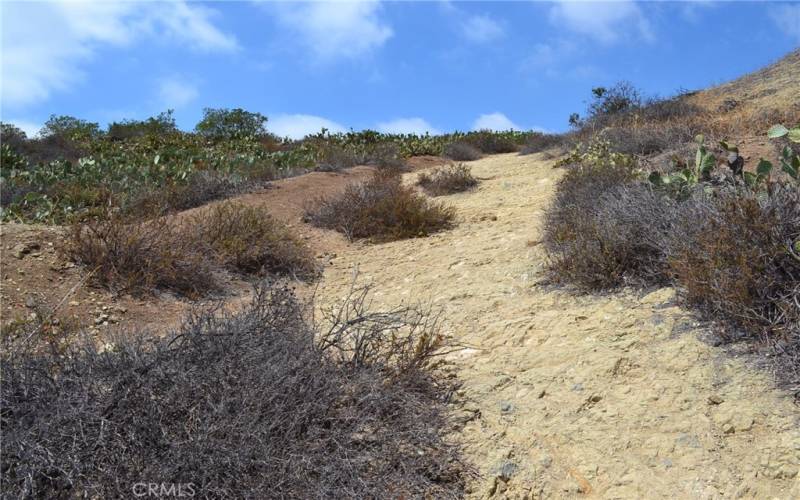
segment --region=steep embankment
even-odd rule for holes
[[[540,156],[496,155],[473,163],[473,173],[484,180],[476,191],[446,198],[457,208],[461,221],[456,229],[426,238],[377,245],[351,244],[341,250],[326,271],[317,295],[323,305],[343,297],[357,267],[360,281],[375,283],[375,306],[389,306],[404,302],[428,301],[443,311],[445,332],[467,348],[450,357],[450,367],[463,382],[456,406],[460,422],[453,432],[480,473],[469,494],[474,497],[568,497],[587,494],[605,498],[635,498],[800,497],[800,434],[797,408],[790,398],[775,388],[767,375],[701,340],[704,332],[674,301],[671,289],[657,290],[641,298],[631,293],[579,297],[541,284],[544,254],[537,242],[543,211],[561,172]]]

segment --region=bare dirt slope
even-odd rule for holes
[[[349,244],[328,267],[317,295],[323,305],[340,299],[350,285],[354,268],[360,269],[359,281],[375,283],[375,306],[427,300],[443,310],[446,332],[469,348],[451,356],[452,368],[464,382],[458,398],[459,421],[453,436],[464,443],[467,455],[480,472],[469,493],[471,497],[528,498],[566,498],[582,496],[605,498],[800,498],[800,434],[797,408],[790,397],[775,388],[767,375],[701,340],[704,332],[675,304],[673,291],[664,288],[639,298],[634,293],[580,297],[541,285],[544,254],[537,241],[543,210],[561,173],[540,156],[492,155],[471,164],[475,175],[484,179],[478,190],[445,198],[457,208],[461,221],[456,229],[426,238],[378,245]]]

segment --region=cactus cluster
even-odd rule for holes
[[[656,187],[672,193],[678,198],[682,198],[688,195],[694,187],[701,182],[710,180],[711,173],[715,167],[717,160],[715,156],[707,150],[705,143],[705,139],[703,135],[698,135],[695,139],[698,145],[693,166],[687,165],[673,173],[667,174],[662,174],[659,172],[652,172],[648,178],[651,184]],[[738,158],[738,150],[734,147],[725,144],[724,148],[736,153]]]
[[[651,173],[648,179],[654,187],[666,191],[677,198],[685,198],[698,183],[709,181],[711,174],[717,163],[717,158],[706,149],[703,135],[699,135],[695,138],[698,145],[693,166],[686,165],[678,168],[673,173],[665,174],[656,171]],[[756,191],[769,184],[774,167],[773,163],[765,159],[761,158],[754,172],[744,171],[744,158],[739,155],[738,147],[726,141],[720,141],[719,145],[727,154],[726,162],[732,173],[734,179],[738,178],[749,188]],[[790,147],[786,145],[781,152],[781,170],[785,173],[796,183],[800,184],[800,156]],[[775,125],[769,129],[767,136],[771,139],[786,137],[791,142],[800,143],[800,127],[789,129],[782,125]]]
[[[782,151],[780,160],[782,171],[797,183],[800,184],[800,156],[792,150],[789,146],[785,146]],[[800,125],[788,130],[784,125],[778,124],[770,128],[766,135],[771,139],[775,139],[785,137],[790,141],[794,143],[800,143]],[[772,163],[762,158],[759,163],[759,169],[763,169],[768,174],[774,167]]]

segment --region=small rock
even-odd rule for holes
[[[539,393],[537,397],[537,398],[542,399],[546,394],[546,390],[544,389],[542,389]]]
[[[29,296],[28,298],[27,296],[25,303],[26,307],[30,308],[32,309],[36,307],[36,301],[33,296]]]
[[[732,434],[735,432],[735,428],[733,424],[729,422],[724,424],[723,424],[721,428],[724,434]]]
[[[19,243],[13,246],[11,251],[13,256],[18,259],[22,259],[26,255],[30,253],[34,250],[38,250],[40,247],[38,243]]]
[[[500,407],[500,411],[503,413],[510,413],[514,410],[514,406],[511,402],[505,401],[501,401],[499,405]]]
[[[718,395],[714,394],[708,397],[708,403],[714,405],[718,405],[724,402],[724,399]]]
[[[80,305],[80,302],[76,301],[73,300],[73,301],[68,302],[69,306],[75,307]]]
[[[495,474],[497,478],[504,481],[508,481],[514,474],[517,471],[518,467],[516,463],[509,461],[505,461],[495,469]]]

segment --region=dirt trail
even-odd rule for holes
[[[599,497],[612,498],[800,498],[800,436],[797,407],[787,395],[774,388],[768,376],[700,340],[704,335],[689,315],[676,306],[670,289],[657,290],[641,298],[631,293],[579,297],[540,286],[543,252],[537,241],[544,210],[560,172],[539,156],[499,155],[472,163],[473,173],[484,180],[476,191],[444,198],[457,208],[461,221],[457,228],[428,238],[373,245],[353,244],[342,249],[327,269],[317,296],[323,304],[343,297],[357,265],[362,281],[375,283],[375,305],[394,305],[400,302],[429,301],[444,311],[446,332],[471,347],[453,356],[453,368],[463,382],[458,409],[460,421],[454,436],[465,444],[467,456],[481,472],[469,491],[470,497],[527,498]]]

